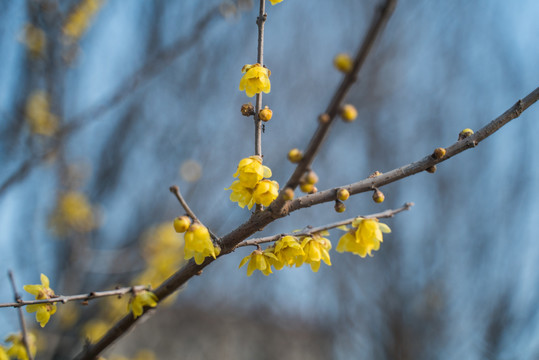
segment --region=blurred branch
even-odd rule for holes
[[[389,209],[382,212],[364,216],[359,216],[325,225],[317,227],[308,227],[305,229],[298,232],[286,233],[248,240],[243,241],[236,245],[236,248],[247,246],[253,246],[264,243],[276,241],[285,236],[294,236],[292,237],[308,236],[322,231],[331,229],[350,224],[359,217],[366,218],[374,218],[378,219],[383,218],[390,218],[399,213],[410,209],[415,203],[409,202],[397,209]]]
[[[510,121],[520,116],[521,113],[533,104],[539,99],[539,87],[533,91],[506,111],[501,115],[470,136],[458,141],[446,149],[446,155],[437,160],[433,155],[426,156],[422,159],[389,171],[373,178],[368,178],[352,184],[322,191],[312,194],[300,197],[289,202],[288,207],[289,212],[326,202],[333,201],[337,198],[337,191],[341,188],[347,189],[351,195],[373,190],[375,187],[379,187],[402,179],[423,171],[456,155],[468,149],[473,148],[486,138],[494,133]]]
[[[19,306],[18,311],[18,315],[21,329],[22,337],[22,341],[26,351],[29,360],[33,360],[33,356],[30,350],[28,335],[24,318],[21,308]],[[8,272],[8,276],[10,280],[12,287],[14,295],[14,299],[16,303],[21,303],[22,301],[19,294],[18,295],[17,289],[14,278],[13,272],[10,269]]]
[[[39,304],[58,303],[58,302],[65,303],[72,301],[88,301],[99,298],[105,297],[116,296],[120,296],[124,295],[128,293],[134,293],[146,290],[150,291],[152,289],[148,286],[139,285],[137,286],[119,288],[114,290],[94,292],[92,292],[85,294],[70,295],[66,296],[62,295],[59,295],[53,298],[39,300],[23,301],[21,300],[14,303],[0,303],[0,308],[7,307],[11,307],[18,308],[29,305]]]

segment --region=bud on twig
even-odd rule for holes
[[[373,201],[377,203],[381,203],[385,200],[385,196],[384,195],[380,190],[376,189],[375,190],[372,197]]]
[[[336,212],[341,213],[345,211],[346,209],[346,207],[344,203],[336,199],[334,208]]]
[[[343,188],[342,188],[338,190],[337,195],[337,199],[341,201],[346,201],[349,197],[350,195],[349,191]]]
[[[250,103],[243,104],[241,107],[241,111],[242,115],[247,117],[255,114],[255,110],[253,105],[249,102]]]

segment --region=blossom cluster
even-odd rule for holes
[[[7,349],[0,345],[0,360],[18,359],[19,360],[28,360],[29,358],[26,348],[24,344],[22,334],[12,334],[5,338],[5,342],[12,343]],[[27,333],[26,339],[28,343],[28,348],[33,358],[36,353],[36,336],[32,333]]]
[[[239,206],[243,208],[246,206],[251,209],[255,203],[265,206],[269,206],[278,195],[279,184],[275,181],[269,180],[272,174],[269,167],[262,165],[262,158],[259,156],[251,156],[240,160],[237,170],[233,176],[239,179],[233,182],[230,187],[224,190],[232,190],[230,197],[230,201],[237,202]]]
[[[179,233],[185,232],[184,238],[185,242],[184,251],[184,259],[187,260],[194,258],[197,265],[203,264],[205,258],[210,256],[216,259],[220,252],[220,248],[214,245],[208,229],[203,225],[198,222],[191,223],[191,220],[186,216],[180,216],[174,220],[174,229]]]
[[[320,267],[321,261],[325,262],[328,266],[331,266],[329,251],[331,248],[331,241],[322,236],[329,234],[326,231],[308,236],[303,236],[298,238],[288,235],[281,238],[273,245],[263,250],[257,249],[243,259],[239,266],[240,268],[248,263],[247,274],[250,277],[255,270],[259,270],[266,276],[272,273],[271,267],[273,266],[275,270],[280,270],[285,266],[290,267],[294,266],[298,267],[304,264],[310,264],[312,271],[317,272]]]
[[[378,219],[368,219],[360,217],[353,221],[351,229],[346,228],[347,233],[341,237],[336,249],[339,252],[349,252],[364,257],[367,255],[372,256],[372,251],[377,251],[380,247],[380,243],[383,242],[383,233],[390,233],[391,229],[385,224],[379,222]]]

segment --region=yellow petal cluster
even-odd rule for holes
[[[0,360],[7,360],[8,358],[22,360],[28,360],[29,358],[26,348],[23,341],[22,334],[11,334],[4,340],[7,342],[12,344],[3,355],[0,349]],[[29,350],[33,358],[36,353],[36,336],[32,333],[27,333],[27,338]],[[5,355],[9,357],[1,357]]]
[[[268,93],[270,92],[271,86],[269,78],[271,72],[266,68],[257,63],[252,65],[246,64],[242,69],[243,77],[241,78],[239,87],[240,91],[245,91],[248,97],[252,97],[256,94],[261,92]]]
[[[6,350],[3,346],[0,346],[0,360],[9,360],[9,357]]]
[[[63,26],[63,34],[73,39],[77,39],[82,36],[89,26],[90,22],[94,16],[103,4],[103,0],[82,0],[76,7],[73,12],[69,14],[66,21]]]
[[[49,320],[51,315],[53,315],[56,311],[56,304],[52,303],[47,303],[45,304],[38,304],[28,305],[26,308],[27,312],[31,313],[36,312],[36,319],[40,324],[41,328],[45,326]],[[54,297],[54,292],[49,286],[49,280],[47,276],[41,273],[41,284],[35,285],[24,285],[24,290],[35,296],[36,300],[50,299]]]
[[[215,259],[217,255],[219,255],[220,249],[214,246],[207,228],[201,224],[195,222],[190,227],[185,234],[185,254],[184,258],[187,260],[193,258],[198,265],[202,264],[205,258],[211,256]]]
[[[60,195],[54,213],[52,214],[50,223],[51,225],[59,235],[64,235],[70,231],[74,231],[82,233],[91,231],[96,228],[97,222],[92,207],[84,194],[76,191],[69,191]]]
[[[287,235],[283,237],[274,244],[273,251],[279,262],[273,264],[276,270],[281,270],[284,265],[290,267],[293,265],[297,265],[299,260],[297,259],[302,259],[304,257],[305,253],[299,241],[295,237]]]
[[[249,255],[242,259],[241,263],[240,261],[239,269],[247,263],[249,263],[247,269],[247,276],[251,276],[255,270],[259,270],[266,276],[272,273],[271,269],[271,265],[279,261],[277,257],[273,253],[271,247],[263,251],[258,249],[254,251]]]
[[[339,242],[336,249],[339,252],[349,252],[364,257],[367,255],[372,256],[372,251],[377,251],[380,247],[380,243],[383,242],[383,233],[390,233],[391,229],[385,224],[379,222],[378,219],[373,219],[357,218],[352,224],[353,228],[340,238]]]
[[[30,94],[26,102],[25,111],[27,121],[32,133],[44,136],[52,136],[57,131],[59,122],[57,117],[50,112],[50,102],[48,94],[43,91],[35,91]]]
[[[297,261],[296,266],[300,266],[304,263],[310,264],[312,272],[317,272],[320,267],[321,261],[325,262],[329,266],[331,266],[329,251],[332,246],[330,240],[321,236],[327,234],[327,232],[323,232],[325,233],[313,234],[310,236],[303,237],[301,241],[301,245],[304,252],[304,257],[298,257]]]
[[[153,293],[149,291],[142,291],[133,296],[130,301],[128,305],[128,311],[132,312],[135,319],[143,314],[143,310],[144,306],[151,307],[156,307],[158,300],[157,296]]]
[[[284,0],[270,0],[271,4],[274,5],[275,5],[283,1]]]
[[[237,203],[242,208],[246,206],[251,209],[254,204],[260,204],[267,207],[278,195],[278,183],[264,178],[270,178],[272,173],[269,167],[262,165],[262,158],[259,156],[252,156],[243,159],[239,162],[237,170],[233,175],[239,179],[233,182],[229,188],[225,188],[225,190],[232,190],[230,200]]]

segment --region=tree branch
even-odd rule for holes
[[[23,314],[21,309],[19,306],[18,311],[18,315],[21,329],[22,337],[22,341],[26,351],[29,360],[33,360],[33,356],[31,352],[28,338],[28,334]],[[21,303],[20,295],[18,294],[17,289],[14,278],[13,272],[10,269],[8,272],[8,276],[10,280],[14,294],[14,299],[17,304]]]
[[[256,22],[258,27],[258,35],[257,58],[257,62],[263,67],[264,43],[264,25],[267,18],[267,14],[265,12],[265,0],[260,0],[259,15]],[[259,113],[262,108],[262,93],[256,94],[255,111],[254,117],[255,133],[255,155],[262,156],[262,146],[261,142],[262,132],[262,122],[259,118]]]

